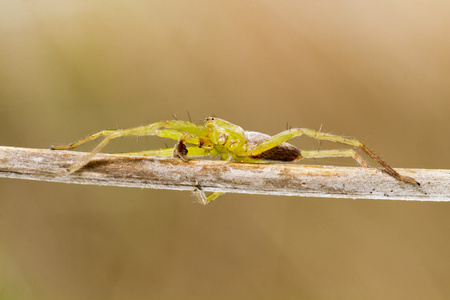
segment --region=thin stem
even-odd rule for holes
[[[89,153],[66,151],[58,151],[0,146],[0,177],[82,184],[119,186],[193,191],[199,186],[205,191],[214,192],[316,197],[381,199],[394,200],[450,201],[450,170],[404,169],[396,169],[398,173],[415,178],[422,186],[397,180],[378,169],[355,167],[309,166],[294,164],[253,164],[211,160],[191,160],[187,162],[173,158],[155,158],[105,154],[98,154],[83,168],[71,174],[66,170],[82,161]]]

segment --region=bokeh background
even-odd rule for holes
[[[367,143],[394,167],[449,169],[450,53],[450,5],[448,1],[225,1],[20,1],[4,0],[0,4],[0,145],[39,148],[68,143],[103,129],[132,127],[174,117],[197,122],[212,114],[251,130],[275,134],[289,126],[311,128],[356,137]],[[73,185],[5,179],[0,179],[0,299],[450,299],[450,203],[283,197],[228,194],[204,208],[187,192]],[[165,140],[147,137],[126,139],[109,144],[105,152],[130,151],[164,147]],[[299,138],[292,143],[306,149],[329,149],[337,146]],[[355,162],[346,158],[311,163],[355,166]],[[88,152],[96,143],[81,148]]]

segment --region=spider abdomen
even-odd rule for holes
[[[276,146],[255,156],[252,156],[252,158],[258,159],[280,161],[292,161],[301,158],[301,151],[291,144],[287,143],[288,142],[284,142]],[[251,148],[255,147],[259,143],[264,141],[271,137],[269,135],[257,132],[251,131],[245,131],[245,135],[247,140],[247,145]]]

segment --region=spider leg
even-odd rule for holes
[[[118,132],[127,132],[123,135],[134,135],[138,136],[151,135],[155,135],[172,139],[177,140],[185,133],[187,132],[197,136],[204,136],[209,134],[209,129],[197,124],[186,122],[184,121],[172,120],[170,121],[166,121],[158,122],[143,126],[128,129],[110,130],[105,130],[98,132],[78,141],[68,145],[52,146],[49,148],[52,150],[67,150],[75,148],[102,136],[106,136]]]
[[[107,136],[117,131],[115,130],[105,130],[98,132],[78,141],[68,145],[52,146],[49,148],[52,150],[67,150],[75,148],[80,146],[85,143],[98,138],[102,136]]]
[[[358,140],[321,132],[315,130],[303,128],[296,128],[284,131],[260,143],[252,149],[250,155],[255,156],[295,137],[303,135],[319,140],[324,140],[348,145],[360,148],[364,151],[381,165],[382,165],[387,173],[393,177],[399,180],[420,185],[419,183],[412,178],[399,174],[371,150]]]
[[[185,142],[194,144],[198,143],[199,137],[208,136],[210,129],[193,123],[183,121],[173,120],[171,121],[166,121],[158,122],[143,126],[128,129],[116,130],[104,130],[69,145],[55,146],[50,148],[54,150],[65,150],[72,149],[92,140],[96,139],[102,136],[106,136],[102,142],[80,163],[70,168],[68,172],[72,173],[76,171],[87,164],[97,152],[99,152],[107,143],[113,139],[125,136],[142,136],[151,135],[178,140],[187,133],[191,133]]]
[[[164,157],[168,157],[173,156],[173,154],[174,148],[164,148],[166,149],[150,150],[149,150],[137,152],[117,153],[118,154],[122,155],[141,156],[147,156]],[[199,156],[204,156],[208,155],[208,151],[206,149],[195,147],[197,146],[192,146],[190,147],[185,147],[188,151],[187,156],[194,156],[192,157]]]
[[[87,155],[83,161],[75,165],[68,169],[69,172],[72,173],[78,170],[84,166],[91,160],[93,156],[101,150],[110,140],[121,137],[129,135],[138,135],[137,132],[130,132],[130,130],[118,130],[106,136],[104,140],[95,148],[91,152],[91,153]],[[85,139],[81,141],[77,143],[80,144],[84,143],[86,139]],[[87,139],[89,140],[89,136]]]
[[[135,152],[114,153],[119,155],[136,156],[143,156],[162,157],[168,157],[172,156],[173,150],[173,148],[163,148],[165,149],[151,150],[147,150]]]
[[[344,150],[322,150],[310,151],[302,150],[300,155],[304,158],[320,158],[341,157],[349,157],[355,159],[360,165],[364,167],[369,168],[369,167],[359,155],[352,149],[348,149]]]
[[[214,192],[208,196],[206,196],[204,192],[200,187],[196,187],[194,191],[194,193],[198,198],[201,202],[201,203],[205,205],[208,204],[213,201],[225,193],[221,192]]]

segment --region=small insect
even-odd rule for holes
[[[300,150],[285,141],[303,135],[322,141],[330,141],[360,148],[381,165],[385,172],[398,180],[413,184],[420,185],[415,179],[400,174],[392,168],[371,150],[358,140],[304,128],[291,128],[274,136],[252,131],[245,131],[239,126],[215,117],[208,117],[203,125],[179,120],[162,121],[143,126],[128,129],[110,130],[101,131],[69,145],[57,146],[51,146],[52,150],[66,150],[75,148],[85,143],[103,136],[104,140],[82,161],[69,169],[70,174],[77,171],[88,163],[96,153],[100,151],[107,143],[113,139],[125,136],[142,136],[153,135],[178,141],[174,148],[125,153],[124,154],[139,156],[176,157],[188,162],[188,157],[219,156],[223,160],[232,160],[247,163],[261,163],[270,161],[283,162],[299,161],[303,158],[350,157],[354,159],[363,167],[369,167],[364,161],[353,149],[331,150]],[[203,204],[207,204],[224,193],[216,192],[206,196],[198,184],[194,191],[198,196]]]

